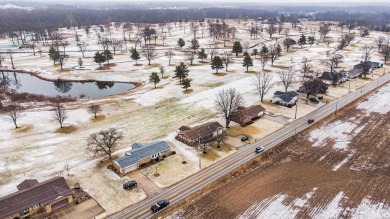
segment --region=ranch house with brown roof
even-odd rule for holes
[[[63,177],[56,177],[40,183],[35,179],[29,179],[25,180],[17,186],[18,191],[0,198],[0,218],[13,219],[13,218],[24,217],[39,212],[44,212],[49,213],[53,210],[61,207],[73,202],[73,198],[74,192],[69,187]]]
[[[176,135],[176,139],[190,146],[196,146],[200,144],[205,143],[212,141],[223,133],[223,126],[217,122],[210,122],[197,126],[191,127],[187,126],[183,126],[179,128],[179,132],[177,136]]]
[[[239,124],[243,127],[253,123],[253,121],[263,116],[266,109],[260,105],[251,105],[253,106],[243,107],[238,107],[238,109],[230,116],[230,120]]]

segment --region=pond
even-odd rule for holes
[[[90,98],[96,98],[103,97],[115,94],[119,94],[134,88],[136,85],[128,83],[110,82],[105,81],[85,82],[73,82],[61,80],[53,81],[46,81],[29,74],[9,72],[2,72],[0,75],[0,82],[4,85],[21,93],[24,92],[34,94],[49,96],[69,96],[77,98],[84,96]]]
[[[19,48],[19,45],[15,44],[0,44],[0,49],[15,49]]]

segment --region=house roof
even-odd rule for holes
[[[276,91],[274,94],[275,97],[279,97],[281,99],[286,102],[290,102],[293,98],[299,95],[297,92],[293,91],[286,92]]]
[[[266,109],[260,105],[251,105],[253,106],[245,107],[239,107],[236,112],[235,111],[232,115],[232,119],[241,124],[241,123],[245,123],[249,122],[254,118],[258,116],[260,112],[264,112]]]
[[[346,76],[347,72],[348,71],[341,71],[339,72],[323,72],[322,76],[319,77],[320,79],[325,80],[333,81],[334,79],[334,75],[336,74],[338,75],[340,79]]]
[[[27,179],[25,180],[21,183],[18,185],[17,186],[17,187],[19,191],[22,190],[34,187],[36,185],[40,183],[35,179]]]
[[[145,145],[138,143],[133,144],[132,147],[133,149],[126,152],[124,157],[120,157],[114,161],[122,168],[126,168],[135,164],[140,160],[145,159],[143,158],[151,157],[152,155],[166,151],[170,149],[169,145],[164,141],[156,141]]]
[[[208,136],[217,130],[223,128],[223,126],[217,122],[207,122],[207,123],[197,126],[193,127],[183,126],[179,128],[180,132],[178,133],[186,136],[186,137],[192,140],[196,140],[200,138],[203,138]]]
[[[34,184],[37,181],[33,179],[31,180],[26,180],[17,186],[22,185],[23,189],[19,191],[0,198],[0,218],[5,218],[14,215],[23,211],[23,210],[33,206],[33,205],[40,204],[44,206],[56,200],[60,197],[65,197],[74,194],[67,184],[63,177],[56,177],[40,183]],[[24,185],[33,186],[28,188],[24,186]]]
[[[371,67],[372,68],[376,68],[381,64],[378,62],[367,61],[367,62]],[[360,63],[354,66],[354,69],[362,69],[363,67],[363,62]]]
[[[355,78],[362,74],[362,70],[360,69],[351,69],[353,70],[349,70],[348,73],[348,78]]]

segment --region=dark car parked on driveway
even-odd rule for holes
[[[245,135],[241,137],[241,141],[245,141],[249,140],[249,137]]]
[[[320,101],[316,98],[310,98],[309,100],[312,102],[319,103]]]
[[[137,182],[133,180],[131,181],[129,181],[123,184],[123,188],[126,189],[130,189],[136,186],[137,186]]]
[[[155,213],[161,210],[169,205],[169,201],[165,200],[158,200],[160,201],[156,201],[158,202],[152,206],[151,207],[152,212]]]
[[[310,124],[314,122],[314,119],[308,119],[308,124]]]

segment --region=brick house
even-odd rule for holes
[[[124,156],[117,159],[113,161],[113,166],[123,175],[131,171],[138,169],[142,164],[151,162],[153,159],[162,158],[163,156],[167,156],[171,154],[170,147],[165,141],[157,141],[145,145],[140,143],[136,143],[131,146],[132,149],[126,152]]]
[[[196,146],[200,144],[210,142],[223,133],[223,126],[217,122],[209,122],[207,123],[193,127],[183,126],[179,128],[179,132],[177,136],[175,138],[180,141],[190,146]]]
[[[251,105],[253,106],[245,107],[238,107],[237,111],[233,113],[230,117],[230,120],[239,124],[243,127],[253,123],[253,121],[263,116],[266,109],[260,105]]]
[[[73,191],[69,187],[63,177],[56,177],[40,183],[35,179],[29,179],[25,180],[17,186],[19,191],[0,198],[0,218],[4,218],[9,219],[17,217],[25,217],[34,213],[41,212],[51,213],[54,210],[73,202]]]

